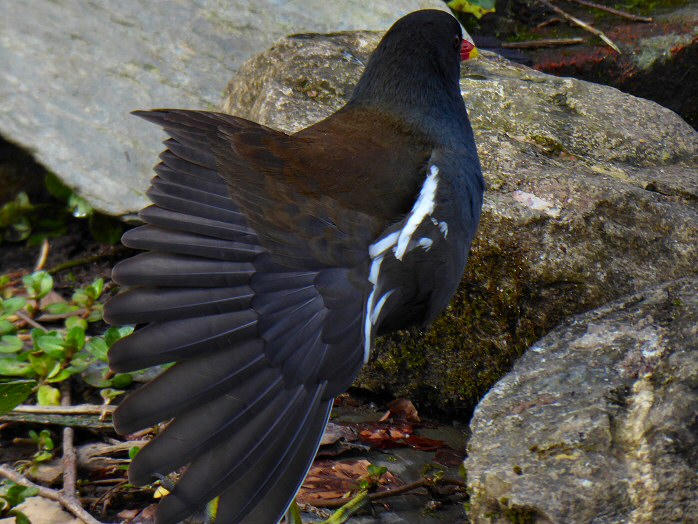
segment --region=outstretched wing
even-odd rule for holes
[[[115,426],[120,433],[129,433],[172,418],[170,425],[138,454],[129,471],[130,481],[141,485],[185,465],[189,465],[173,492],[159,504],[158,523],[177,522],[221,494],[217,522],[277,522],[298,490],[316,451],[335,395],[350,386],[363,361],[362,321],[370,284],[368,247],[378,225],[361,213],[345,211],[327,196],[294,192],[283,180],[283,160],[273,154],[292,137],[235,117],[198,112],[162,111],[140,114],[162,126],[170,136],[148,193],[154,205],[141,212],[145,225],[125,233],[123,244],[148,251],[116,265],[113,280],[129,289],[106,304],[105,317],[112,324],[148,324],[114,345],[109,352],[110,366],[119,373],[175,361],[162,375],[124,400],[115,413]],[[259,170],[259,155],[266,155],[267,172]]]

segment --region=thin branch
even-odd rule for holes
[[[573,45],[581,44],[585,42],[584,38],[578,37],[573,38],[559,39],[544,39],[527,41],[511,42],[502,43],[500,47],[507,48],[512,48],[529,49],[553,47]]]
[[[6,465],[0,463],[0,477],[4,477],[22,486],[36,489],[39,495],[48,499],[56,501],[78,518],[82,520],[87,524],[103,524],[96,519],[81,507],[77,500],[73,498],[67,497],[59,491],[41,486],[30,481]]]
[[[39,257],[35,266],[34,271],[38,271],[43,269],[46,263],[48,257],[49,249],[49,243],[46,237],[42,242]]]
[[[601,38],[602,40],[619,54],[621,54],[621,52],[617,45],[607,36],[604,33],[585,22],[573,16],[547,0],[537,0],[539,2],[571,22],[579,26],[585,30]]]
[[[411,483],[388,490],[368,494],[368,499],[372,501],[399,495],[419,488],[440,485],[454,485],[466,489],[467,483],[459,479],[448,477],[439,479],[429,478],[425,477]],[[312,505],[319,508],[338,508],[349,504],[343,499],[325,499],[311,502]]]
[[[564,20],[558,17],[552,17],[536,25],[536,29],[540,29],[548,26],[553,24],[562,23],[563,21]]]
[[[14,314],[23,321],[27,324],[35,328],[37,328],[47,333],[47,329],[27,315],[21,311],[16,311]]]
[[[49,406],[27,405],[20,405],[14,408],[13,412],[37,414],[79,415],[83,414],[100,415],[104,412],[112,413],[116,408],[115,406],[107,405],[81,404],[83,405],[67,406]]]
[[[607,12],[615,15],[621,17],[634,21],[645,22],[652,22],[654,21],[652,17],[645,17],[633,14],[595,3],[588,0],[567,0],[584,6],[589,7]]]
[[[321,523],[322,524],[341,524],[345,522],[354,514],[359,511],[362,507],[370,501],[370,495],[366,490],[362,490],[353,498],[344,504],[335,511],[332,516]]]
[[[77,486],[77,457],[74,445],[74,431],[72,427],[66,426],[63,430],[63,440],[62,444],[63,452],[62,462],[63,468],[63,492],[66,497],[76,499],[77,493],[76,484]],[[71,397],[70,380],[67,380],[61,384],[61,403],[62,407],[70,407],[71,403]]]
[[[106,258],[110,258],[127,249],[122,246],[114,246],[107,252],[100,253],[95,255],[79,259],[72,260],[55,266],[47,270],[48,273],[53,275],[71,268],[89,264],[95,262],[97,262]]]

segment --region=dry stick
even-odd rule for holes
[[[578,37],[574,38],[560,39],[545,39],[526,41],[501,43],[501,47],[506,48],[515,48],[530,49],[552,47],[572,45],[580,44],[585,42],[584,38]]]
[[[116,246],[109,250],[109,252],[100,253],[95,255],[86,257],[81,259],[72,260],[55,266],[47,270],[48,273],[52,275],[69,269],[99,261],[106,258],[110,258],[127,249],[122,246]]]
[[[377,492],[368,494],[368,500],[373,501],[398,495],[418,488],[436,485],[454,485],[463,488],[467,488],[467,483],[459,479],[451,478],[442,478],[437,480],[429,478],[421,478],[420,480],[386,491]],[[346,499],[330,499],[309,503],[317,508],[337,508],[347,504]]]
[[[40,254],[35,267],[33,271],[38,271],[43,269],[46,263],[49,251],[49,243],[47,238],[44,238],[41,247]]]
[[[621,51],[613,41],[601,31],[591,26],[585,22],[574,17],[547,0],[537,0],[542,4],[551,9],[571,22],[583,28],[583,29],[596,35],[619,54],[621,54]]]
[[[47,329],[27,315],[21,311],[17,311],[13,314],[15,315],[27,324],[44,332],[47,332]]]
[[[104,412],[111,413],[116,409],[115,406],[105,405],[83,404],[84,405],[66,406],[49,406],[27,405],[20,405],[14,408],[14,412],[37,414],[74,415],[89,414],[100,415]]]
[[[652,17],[645,17],[636,15],[592,2],[588,0],[567,0],[572,2],[588,7],[608,12],[621,17],[635,21],[646,22],[652,22],[654,21]]]
[[[82,520],[87,524],[103,524],[85,511],[76,499],[67,497],[59,491],[41,486],[30,481],[6,465],[0,463],[0,477],[4,477],[24,487],[37,489],[39,495],[45,498],[59,502],[65,508],[78,518]]]
[[[74,429],[68,426],[63,429],[63,457],[62,461],[63,467],[63,492],[66,497],[77,500],[76,484],[77,482],[77,457],[74,445]],[[64,407],[69,407],[71,403],[71,395],[70,380],[67,380],[61,384],[61,405]]]

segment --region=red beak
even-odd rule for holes
[[[461,46],[461,61],[465,61],[476,57],[480,55],[479,54],[478,50],[473,43],[463,38]]]

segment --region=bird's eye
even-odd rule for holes
[[[454,51],[455,50],[460,50],[461,46],[461,37],[457,35],[454,35],[453,44]]]

